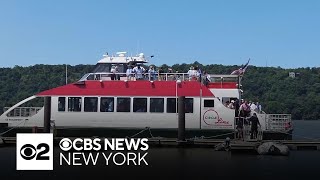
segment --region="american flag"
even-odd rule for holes
[[[233,71],[231,74],[232,75],[243,75],[245,72],[249,64],[250,60],[250,57],[249,59],[245,65],[242,65],[242,67],[238,69]]]

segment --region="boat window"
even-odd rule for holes
[[[167,113],[175,113],[177,112],[176,109],[178,107],[178,103],[176,98],[167,98]],[[185,98],[185,113],[193,113],[193,98]]]
[[[214,107],[214,100],[204,100],[204,107]]]
[[[230,101],[230,98],[228,97],[222,97],[222,103],[225,104],[225,103]]]
[[[94,80],[100,80],[101,79],[101,75],[99,74],[95,74],[94,76]]]
[[[133,112],[147,112],[147,98],[133,98]]]
[[[76,112],[80,112],[81,110],[81,102],[82,104],[81,100],[81,97],[69,97],[68,100],[68,111]]]
[[[164,112],[164,98],[150,98],[150,112],[162,112],[160,113]]]
[[[193,113],[193,98],[186,98],[185,101],[185,113]]]
[[[87,78],[87,80],[94,80],[94,74],[90,74]]]
[[[97,112],[98,102],[98,98],[96,97],[85,97],[84,100],[84,111],[87,112]]]
[[[119,73],[125,73],[127,68],[127,65],[125,64],[115,64],[116,67],[117,65]]]
[[[101,97],[100,113],[101,112],[114,112],[114,98],[112,97]]]
[[[130,112],[130,98],[117,98],[117,112]]]
[[[97,65],[96,63],[95,69],[94,67],[93,73],[103,73],[101,72],[109,73],[111,68],[111,64],[107,63],[98,63]]]
[[[58,100],[58,111],[60,112],[64,112],[65,110],[65,105],[66,101],[65,103],[65,97],[59,97]]]
[[[84,75],[79,81],[85,81],[86,80],[88,75],[90,74],[88,73]]]
[[[177,104],[176,103],[176,98],[167,98],[167,113],[176,113]]]

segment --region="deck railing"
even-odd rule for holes
[[[134,73],[130,74],[122,73],[89,73],[85,75],[78,81],[99,80],[104,80],[102,81],[112,80],[130,80],[135,81],[135,80],[164,81],[174,81],[178,80],[185,81],[196,81],[205,80],[205,78],[208,78],[209,82],[217,83],[226,82],[235,82],[239,83],[239,76],[237,75],[225,75],[213,74],[201,75],[197,74],[179,73],[144,73],[140,74]]]
[[[292,125],[291,114],[266,114],[267,130],[276,131],[287,131],[292,129],[293,128]]]

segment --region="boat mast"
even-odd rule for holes
[[[68,83],[67,74],[68,76],[67,71],[67,63],[65,66],[65,82],[67,86]]]

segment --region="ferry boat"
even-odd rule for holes
[[[132,66],[143,66],[150,62],[143,53],[136,56],[127,56],[125,52],[120,52],[113,56],[105,55],[98,62],[92,72],[84,75],[79,81],[44,91],[30,97],[7,109],[0,117],[0,124],[3,130],[10,130],[2,136],[13,136],[17,132],[30,132],[36,128],[39,132],[44,126],[44,107],[27,107],[23,105],[37,98],[50,97],[50,114],[51,124],[57,136],[92,136],[115,137],[131,137],[135,136],[154,137],[176,137],[178,125],[177,100],[178,96],[185,96],[185,122],[187,138],[202,137],[223,138],[227,136],[231,138],[236,130],[237,119],[235,109],[231,109],[223,105],[228,101],[242,99],[241,75],[215,74],[206,75],[207,81],[203,81],[204,75],[200,78],[188,73],[141,73],[142,78],[138,78],[139,74],[126,74],[126,70]],[[263,112],[256,112],[261,126],[259,131],[262,139],[291,139],[293,128],[285,126],[291,123],[291,114],[267,114]],[[250,128],[244,128],[245,136],[250,132]]]

